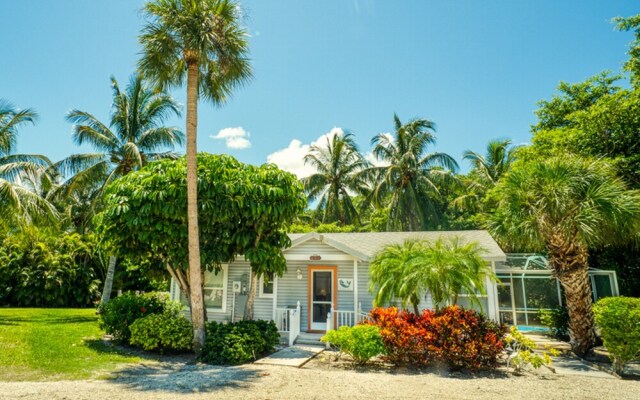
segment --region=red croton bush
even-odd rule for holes
[[[450,306],[439,311],[425,310],[419,315],[405,311],[400,311],[394,307],[373,309],[370,314],[371,319],[370,323],[379,327],[387,352],[386,359],[396,364],[419,366],[426,366],[435,363],[444,364],[453,369],[478,369],[495,367],[499,355],[504,349],[504,337],[507,327],[495,323],[476,311],[463,309],[457,306]]]

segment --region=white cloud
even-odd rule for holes
[[[274,152],[267,156],[267,162],[276,164],[281,169],[295,174],[300,179],[314,174],[316,171],[315,167],[304,163],[304,157],[308,154],[309,150],[312,145],[326,146],[327,139],[331,139],[336,135],[342,135],[344,132],[342,128],[334,127],[332,130],[322,135],[317,139],[309,144],[303,144],[299,139],[293,139],[290,143],[288,147]]]
[[[230,128],[225,128],[219,131],[218,134],[210,136],[211,138],[221,140],[225,140],[226,146],[231,149],[245,149],[251,146],[251,141],[247,138],[250,137],[250,133],[246,131],[241,127],[228,127]]]

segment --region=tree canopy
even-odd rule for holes
[[[198,157],[198,183],[201,257],[201,262],[210,270],[218,268],[220,264],[231,261],[238,255],[243,255],[251,263],[253,271],[259,276],[269,272],[282,274],[286,267],[282,250],[290,244],[286,231],[289,223],[307,205],[302,186],[292,174],[280,170],[274,165],[253,166],[241,163],[231,156],[200,153]],[[168,264],[173,268],[186,270],[188,265],[186,198],[186,160],[182,158],[177,160],[166,160],[155,162],[114,182],[106,189],[105,210],[100,217],[99,231],[102,237],[119,256],[130,258],[149,257]]]

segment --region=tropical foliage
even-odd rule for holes
[[[0,235],[0,306],[41,307],[85,307],[92,306],[98,295],[99,280],[101,267],[97,253],[97,243],[94,237],[90,236],[81,237],[78,233],[53,233],[31,227],[9,234]]]
[[[419,314],[401,311],[394,307],[388,308],[377,308],[371,311],[369,324],[378,327],[385,347],[384,359],[398,365],[410,365],[420,367],[434,365],[444,365],[452,369],[464,369],[475,370],[495,367],[499,356],[504,349],[504,336],[507,328],[487,319],[484,315],[472,310],[468,310],[455,306],[449,306],[439,311],[424,310]]]
[[[373,258],[370,264],[371,278],[370,290],[375,293],[374,305],[379,306],[392,303],[399,298],[403,307],[410,304],[417,315],[419,305],[427,293],[430,294],[434,306],[439,309],[448,304],[457,304],[458,296],[463,293],[467,295],[471,303],[482,307],[477,295],[485,293],[486,278],[495,279],[493,272],[481,256],[482,250],[475,242],[463,243],[456,237],[448,239],[440,238],[433,243],[425,241],[413,240],[406,241],[402,244],[391,245],[386,247]]]
[[[564,289],[567,309],[570,317],[569,326],[573,350],[583,355],[595,342],[595,334],[593,330],[592,295],[588,275],[588,252],[590,247],[607,244],[617,240],[626,240],[637,233],[640,219],[640,192],[628,189],[623,181],[616,177],[612,167],[605,162],[584,160],[568,156],[519,165],[496,186],[491,194],[496,200],[498,208],[489,216],[488,227],[493,234],[512,246],[521,249],[543,250],[547,252],[550,264]]]

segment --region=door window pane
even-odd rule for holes
[[[331,304],[315,303],[313,305],[313,316],[312,321],[315,323],[325,323],[327,320],[328,312],[329,314],[331,308]]]
[[[324,271],[313,271],[313,301],[331,302],[332,298],[332,273]]]

